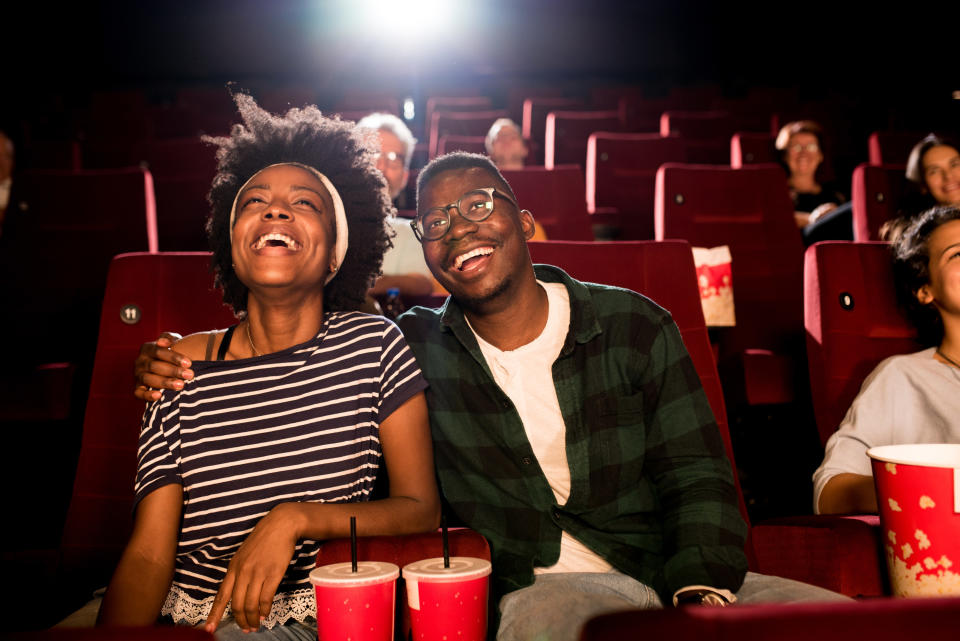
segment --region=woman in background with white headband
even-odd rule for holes
[[[161,616],[177,624],[204,625],[220,638],[316,639],[313,590],[308,579],[321,540],[349,535],[350,516],[356,515],[359,535],[396,534],[436,529],[440,516],[423,388],[427,386],[397,327],[383,318],[356,312],[377,272],[388,241],[383,222],[392,205],[363,136],[351,124],[324,118],[316,108],[294,109],[282,118],[268,115],[248,95],[235,97],[246,125],[235,125],[230,137],[208,140],[218,146],[218,171],[210,195],[213,210],[207,225],[217,283],[240,321],[232,328],[186,336],[175,348],[193,361],[194,377],[175,392],[165,391],[144,413],[138,457],[135,528],[105,596],[98,622],[111,625],[146,625]],[[389,497],[369,501],[380,467],[389,469]]]

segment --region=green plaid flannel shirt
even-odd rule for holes
[[[495,593],[500,595],[533,583],[533,567],[554,565],[559,556],[562,529],[567,531],[619,570],[656,589],[666,604],[677,589],[691,584],[738,590],[746,573],[745,530],[722,440],[697,374],[669,313],[633,291],[576,281],[556,267],[536,265],[536,275],[543,282],[564,282],[570,294],[571,320],[566,342],[551,369],[566,428],[566,445],[572,488],[566,505],[558,505],[528,441],[515,406],[495,382],[460,307],[450,297],[438,311],[415,307],[397,320],[431,387],[426,391],[439,480],[444,497],[459,518],[488,539],[492,551]]]

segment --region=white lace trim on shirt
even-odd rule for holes
[[[270,629],[277,625],[282,625],[292,619],[302,622],[307,618],[314,618],[316,610],[314,588],[309,588],[275,595],[270,613],[262,624],[266,628]],[[206,620],[212,607],[214,595],[199,601],[186,594],[179,586],[173,585],[167,595],[161,613],[172,617],[175,622],[195,625]],[[231,608],[227,606],[224,617],[231,615]]]

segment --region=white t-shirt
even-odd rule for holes
[[[546,283],[538,281],[547,293],[549,309],[547,322],[541,334],[531,342],[512,351],[502,351],[484,340],[474,332],[481,350],[497,384],[512,401],[519,414],[532,449],[559,505],[564,505],[569,497],[571,482],[566,452],[565,427],[553,379],[552,366],[559,355],[569,330],[570,314],[569,294],[563,283]],[[535,573],[558,572],[605,572],[613,569],[609,563],[564,531],[561,540],[561,550],[558,562],[552,566],[533,569]]]
[[[425,262],[421,245],[415,236],[407,218],[387,217],[388,232],[395,234],[392,238],[393,246],[385,252],[382,265],[382,271],[384,275],[399,275],[417,273],[432,279],[432,275]]]
[[[884,445],[918,443],[960,443],[960,370],[934,359],[935,347],[915,353],[890,357],[881,362],[866,379],[838,429],[827,442],[824,461],[814,474],[814,511],[818,507],[820,495],[827,481],[841,472],[872,476],[871,464],[866,452],[871,447]]]

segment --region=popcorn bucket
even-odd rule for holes
[[[910,444],[875,447],[868,450],[872,463],[891,585],[897,596],[935,596],[960,595],[960,444]]]

